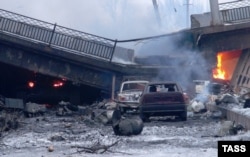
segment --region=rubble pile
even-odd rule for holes
[[[214,136],[219,137],[221,137],[231,135],[235,135],[239,132],[244,130],[244,127],[243,126],[239,124],[235,124],[235,122],[226,120],[225,120],[221,122],[221,126],[218,131],[217,135]]]
[[[14,130],[18,128],[19,122],[18,123],[19,116],[18,114],[14,112],[13,114],[13,112],[1,111],[0,114],[0,134],[5,131],[8,131],[14,129]]]
[[[201,117],[206,118],[211,118],[220,120],[224,121],[226,119],[233,121],[238,124],[234,124],[234,130],[238,130],[235,128],[239,128],[239,125],[244,125],[244,128],[250,128],[250,122],[248,125],[248,123],[250,116],[250,91],[246,92],[248,91],[241,92],[234,90],[233,89],[229,84],[223,84],[219,85],[215,86],[221,88],[216,88],[216,92],[208,88],[206,88],[201,92],[196,95],[190,102],[188,109],[192,114],[189,114],[189,117],[193,117],[198,114],[201,114]],[[236,115],[238,118],[234,119]]]
[[[45,105],[44,104],[40,104],[29,102],[25,104],[24,110],[23,110],[25,115],[28,117],[36,116],[37,115],[41,115],[39,114],[43,115],[46,111],[47,110]]]

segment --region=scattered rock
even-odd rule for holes
[[[53,152],[54,151],[54,147],[53,146],[49,146],[48,148],[48,152]]]
[[[228,121],[226,120],[221,122],[221,126],[218,132],[217,136],[221,137],[230,135],[234,135],[238,134],[239,131],[242,131],[246,129],[240,124],[234,124],[236,123],[232,121]]]
[[[215,100],[216,104],[218,105],[222,103],[223,104],[233,103],[234,104],[239,104],[239,102],[237,98],[233,95],[226,93],[228,94],[223,94],[220,98]]]
[[[231,121],[223,121],[222,120],[221,125],[220,127],[217,135],[220,137],[230,135],[230,129],[231,131],[234,125],[235,124]]]
[[[66,139],[60,135],[53,135],[52,138],[51,136],[49,140],[52,141],[64,141]]]
[[[46,108],[45,104],[40,104],[29,102],[25,104],[25,106],[24,111],[26,116],[28,117],[32,117],[36,115],[44,114],[46,112]]]

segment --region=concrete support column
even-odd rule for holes
[[[117,75],[113,74],[112,79],[112,89],[111,93],[112,91],[111,96],[111,100],[114,100],[115,98],[115,86],[116,80],[116,76]]]
[[[219,7],[218,0],[210,0],[210,4],[211,14],[212,19],[211,23],[212,21],[211,25],[213,26],[217,25],[221,25],[222,23],[221,18],[220,20],[220,16]]]

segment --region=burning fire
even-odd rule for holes
[[[221,79],[225,80],[226,76],[225,78],[226,73],[225,70],[222,69],[222,56],[223,54],[222,53],[218,53],[217,56],[217,66],[213,71],[213,78],[217,79]]]
[[[225,52],[218,52],[217,55],[217,65],[215,69],[213,69],[213,78],[216,79],[227,80],[231,80],[234,70],[237,64],[239,58],[241,54],[241,51],[239,50],[235,51]]]

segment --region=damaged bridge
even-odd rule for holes
[[[105,38],[98,36],[63,27],[56,24],[49,23],[0,9],[0,66],[3,74],[12,73],[5,81],[10,81],[9,78],[14,78],[14,82],[23,77],[23,75],[18,75],[16,71],[12,72],[11,67],[28,70],[28,71],[69,81],[74,85],[84,85],[105,91],[113,98],[116,91],[124,78],[137,77],[145,79],[157,77],[167,79],[172,75],[174,79],[184,78],[188,85],[193,79],[210,79],[214,67],[217,63],[217,58],[218,54],[234,54],[235,51],[242,55],[235,59],[235,57],[226,63],[232,65],[230,61],[234,62],[238,58],[239,61],[235,67],[228,70],[230,76],[227,80],[232,82],[235,87],[245,87],[249,88],[249,71],[243,73],[243,69],[249,69],[248,58],[250,50],[249,37],[249,30],[250,26],[249,19],[249,11],[250,3],[244,7],[219,10],[220,16],[225,17],[220,25],[210,25],[211,19],[211,13],[191,16],[191,29],[156,37],[137,39],[135,40],[145,40],[153,38],[165,37],[169,37],[169,43],[164,43],[165,48],[164,53],[169,52],[169,54],[144,58],[134,57],[134,50],[123,48],[118,46],[119,41]],[[188,59],[192,51],[199,52],[201,56],[206,59],[206,64],[191,61],[190,63]],[[8,87],[2,88],[5,85],[0,77],[0,94],[8,90]],[[196,78],[201,76],[193,71],[197,70],[206,73],[205,78]],[[117,58],[121,59],[130,64],[125,64],[116,61]],[[190,71],[190,77],[189,79],[184,71]],[[71,95],[76,95],[77,92],[68,91]],[[168,47],[168,45],[172,45],[175,44],[177,48]],[[155,48],[144,51],[156,51]],[[180,64],[170,64],[172,61]],[[229,5],[224,3],[222,6]],[[164,64],[158,64],[162,61]],[[148,64],[154,62],[157,64]],[[24,71],[18,72],[24,74]],[[86,94],[91,95],[91,93]]]
[[[131,50],[116,46],[116,42],[117,41],[70,29],[54,24],[49,23],[3,10],[0,10],[0,62],[9,65],[28,70],[33,72],[69,80],[74,84],[84,84],[110,92],[115,84],[119,84],[123,76],[142,75],[152,75],[155,70],[142,68],[133,64],[126,65],[117,63],[112,61],[113,57],[117,57],[126,55],[126,57],[132,59],[133,52]]]

